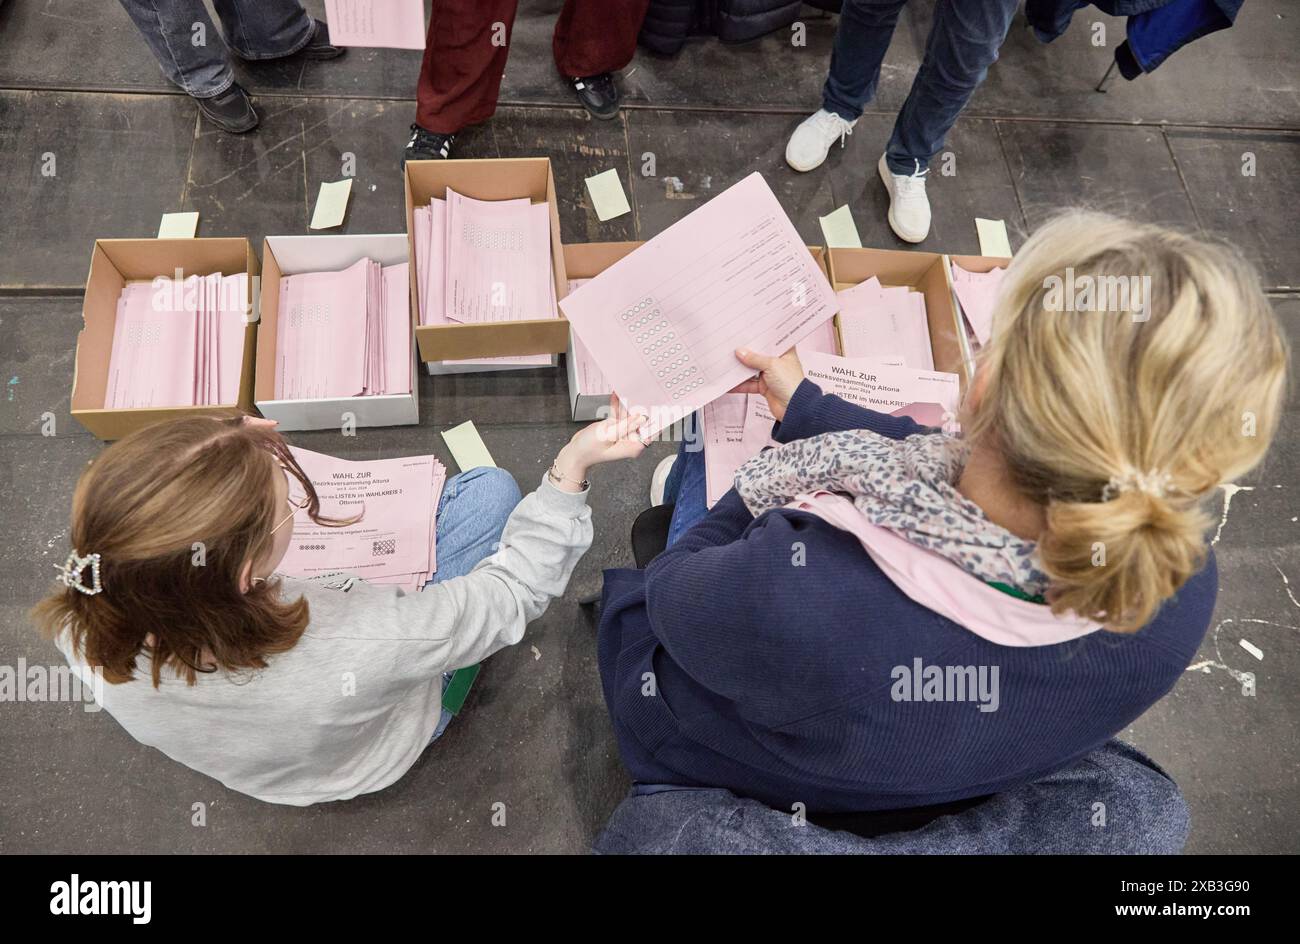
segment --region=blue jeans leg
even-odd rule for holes
[[[519,488],[510,474],[498,468],[477,467],[451,477],[446,482],[438,505],[436,531],[436,573],[426,586],[466,575],[481,561],[496,551],[508,517],[521,499]],[[429,743],[441,736],[453,716],[451,712],[444,710]],[[451,673],[444,673],[443,685],[444,691],[451,679]]]
[[[707,514],[707,488],[703,444],[698,435],[686,435],[680,445],[677,459],[665,484],[665,501],[674,504],[666,546],[671,546],[692,526]],[[691,430],[699,431],[699,414],[695,413],[686,420]]]
[[[315,23],[297,0],[214,0],[214,6],[222,23],[225,42],[215,28],[202,0],[119,0],[146,41],[168,79],[194,97],[207,98],[222,94],[235,82],[227,54],[227,46],[242,58],[252,60],[277,58],[290,55],[306,46],[314,35]]]
[[[896,121],[886,152],[886,163],[895,174],[911,174],[926,168],[930,160],[943,146],[946,135],[996,60],[1017,8],[1017,0],[938,0],[923,61]]]
[[[864,107],[875,95],[882,62],[888,48],[901,10],[907,0],[844,0],[835,37],[830,68],[823,90],[823,108],[851,121],[861,116]]]

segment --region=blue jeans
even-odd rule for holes
[[[224,31],[224,46],[201,0],[119,0],[154,53],[167,78],[195,98],[208,98],[223,94],[235,81],[226,52],[226,46],[241,58],[248,60],[276,59],[293,54],[308,45],[314,34],[315,22],[297,0],[213,0]]]
[[[1017,0],[938,0],[922,63],[898,116],[886,152],[886,163],[895,174],[910,174],[926,168],[931,158],[942,148],[947,133],[995,61],[1017,8]],[[861,116],[864,107],[875,95],[882,63],[901,10],[907,0],[844,0],[829,72],[823,91],[823,107],[852,122]]]
[[[521,499],[519,488],[508,472],[494,467],[477,467],[450,477],[446,482],[437,509],[436,538],[436,573],[426,586],[468,574],[478,563],[496,551],[507,519]],[[430,743],[442,735],[454,714],[444,709]],[[451,673],[444,673],[443,685],[444,691],[451,678]]]
[[[671,546],[694,524],[707,514],[707,490],[703,444],[699,436],[687,434],[683,439],[676,459],[665,483],[665,502],[674,505],[666,546]],[[688,430],[699,431],[699,412],[684,420]]]

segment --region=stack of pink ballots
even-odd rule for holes
[[[326,527],[315,524],[303,509],[294,518],[292,539],[278,572],[287,576],[309,579],[345,575],[359,576],[370,583],[397,586],[407,592],[418,591],[436,573],[435,516],[446,478],[446,469],[434,455],[359,461],[343,460],[291,446],[292,453],[315,488],[325,516],[348,519],[360,514],[360,520],[344,527]],[[302,488],[291,478],[290,499],[302,499]]]
[[[228,276],[217,273],[178,280],[160,277],[150,282],[127,283],[119,296],[104,407],[111,409],[206,405],[234,405],[238,399],[248,301],[248,277],[244,273]]]
[[[365,257],[343,271],[293,274],[281,277],[278,312],[275,376],[276,399],[315,399],[411,393],[411,365],[408,263],[386,266]]]
[[[846,357],[874,357],[901,356],[906,367],[922,370],[934,370],[924,294],[905,287],[884,286],[873,277],[853,287],[838,292],[841,353]]]
[[[427,206],[415,206],[413,218],[420,325],[467,324],[558,317],[551,259],[549,203],[532,203],[526,198],[486,201],[466,197],[448,189],[446,199],[433,198]],[[552,355],[541,354],[445,362],[449,364],[511,366],[551,366]]]
[[[996,298],[1005,272],[1004,268],[994,268],[982,273],[966,270],[954,262],[951,267],[953,285],[964,319],[968,335],[977,349],[991,341]]]

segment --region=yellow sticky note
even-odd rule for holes
[[[843,205],[830,214],[819,218],[822,231],[828,248],[862,248],[860,237],[848,205]]]
[[[616,169],[611,169],[586,179],[585,183],[598,218],[602,222],[615,218],[630,212],[630,206]]]
[[[341,225],[345,216],[353,179],[349,177],[337,182],[322,182],[320,188],[315,209],[309,229],[322,229],[335,227]]]
[[[1012,253],[1004,221],[976,218],[975,221],[981,249],[981,255],[995,257],[1010,258]]]
[[[442,436],[454,459],[462,472],[479,466],[496,467],[495,463],[477,431],[473,421],[467,421],[457,426],[442,432]]]
[[[163,214],[157,236],[158,239],[179,238],[193,238],[196,234],[199,217],[199,212],[175,212]]]

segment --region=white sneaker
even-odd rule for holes
[[[656,467],[652,475],[652,481],[650,491],[651,507],[664,505],[666,482],[677,456],[671,455],[662,460]]]
[[[893,174],[883,153],[878,164],[879,174],[888,192],[890,200],[888,219],[891,228],[900,239],[913,243],[919,243],[927,237],[931,222],[931,211],[926,192],[925,177],[929,170],[921,171],[918,163],[916,172],[910,175]]]
[[[811,171],[823,163],[833,143],[838,140],[843,148],[846,135],[851,134],[856,121],[847,121],[837,114],[820,109],[797,127],[788,143],[785,154],[786,161],[794,169],[801,172]]]

